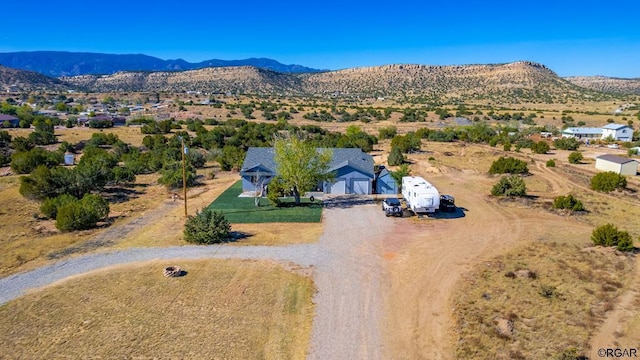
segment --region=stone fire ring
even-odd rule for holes
[[[166,277],[179,277],[183,275],[183,271],[177,266],[169,266],[164,269],[163,274]]]

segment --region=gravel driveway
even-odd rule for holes
[[[382,300],[381,287],[385,277],[381,267],[381,241],[391,230],[390,222],[372,202],[353,198],[338,198],[331,201],[324,213],[325,230],[317,244],[302,244],[279,247],[218,245],[210,246],[186,246],[163,248],[136,248],[71,258],[27,272],[16,274],[0,279],[0,305],[22,296],[27,291],[45,286],[68,277],[111,266],[157,259],[199,259],[203,258],[224,259],[260,259],[292,262],[302,266],[314,266],[313,275],[318,291],[315,297],[316,308],[309,359],[381,359],[384,350],[381,336]]]

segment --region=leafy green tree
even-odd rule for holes
[[[546,164],[547,167],[555,167],[556,165],[556,163],[554,159],[551,159],[547,161]]]
[[[136,176],[135,172],[131,169],[127,167],[123,167],[119,166],[113,169],[114,179],[115,184],[130,183],[135,182]]]
[[[526,185],[524,181],[521,176],[515,175],[511,175],[506,177],[502,177],[493,187],[490,193],[495,196],[526,196]]]
[[[285,196],[286,186],[284,182],[281,177],[277,176],[272,178],[267,187],[267,197],[272,204],[276,206],[281,206],[281,197]]]
[[[579,152],[576,151],[569,154],[568,159],[569,163],[574,164],[579,164],[583,159],[583,154],[580,152]]]
[[[546,141],[541,141],[534,143],[531,147],[532,152],[536,154],[546,154],[550,149],[550,147]]]
[[[110,211],[108,203],[105,199],[97,195],[91,194],[87,194],[80,200],[67,203],[59,207],[56,218],[56,226],[59,230],[64,231],[83,230],[95,227],[98,222],[106,219]]]
[[[489,170],[489,174],[502,174],[506,173],[513,174],[524,174],[528,173],[528,168],[526,162],[512,157],[501,157],[493,162]]]
[[[39,148],[34,148],[26,152],[17,152],[11,155],[11,167],[13,171],[19,174],[27,174],[34,170],[37,166],[42,165],[49,167],[62,163],[63,159],[63,154],[60,152],[52,152]]]
[[[563,150],[567,150],[574,151],[578,149],[580,145],[580,143],[577,139],[573,138],[561,138],[553,141],[553,144],[555,148]]]
[[[397,146],[393,146],[390,153],[388,157],[388,164],[391,166],[395,166],[403,164],[405,161],[405,157]]]
[[[421,149],[421,140],[414,132],[410,132],[405,135],[397,135],[392,139],[391,143],[391,147],[397,147],[403,153],[407,153]]]
[[[392,177],[395,181],[398,186],[398,188],[401,188],[402,184],[402,178],[406,176],[410,176],[411,172],[409,168],[408,164],[404,163],[405,164],[401,164],[397,171],[391,171],[390,173]]]
[[[221,152],[217,159],[223,171],[227,171],[240,168],[244,159],[245,153],[242,149],[234,146],[227,145],[223,147]]]
[[[5,147],[10,145],[12,141],[12,138],[8,131],[2,130],[0,130],[0,147]]]
[[[554,209],[564,209],[574,211],[584,211],[584,206],[582,202],[577,199],[570,194],[566,196],[559,196],[554,199],[553,206]]]
[[[274,144],[275,160],[278,169],[278,173],[286,186],[292,189],[296,204],[300,204],[300,195],[313,189],[322,181],[331,181],[336,175],[328,171],[329,165],[332,158],[332,150],[326,150],[318,151],[311,143],[305,141],[296,136],[289,136],[276,139]]]
[[[196,216],[188,216],[183,233],[185,241],[190,243],[207,244],[214,244],[226,241],[230,236],[231,227],[229,222],[221,212],[214,211],[210,208],[206,208],[197,212]]]
[[[161,171],[161,176],[158,180],[158,184],[159,183],[170,189],[173,188],[179,188],[183,186],[183,181],[182,162],[175,161],[164,165]],[[196,173],[194,168],[190,164],[186,164],[186,168],[185,172],[186,176],[186,183],[188,187],[194,186],[196,183]]]
[[[590,185],[591,189],[602,192],[610,192],[616,190],[616,189],[621,190],[625,189],[627,185],[627,181],[625,177],[614,172],[601,172],[592,177]]]
[[[390,126],[388,127],[383,127],[378,130],[379,136],[378,136],[380,140],[387,139],[391,139],[397,135],[397,128],[394,126]]]
[[[57,215],[58,209],[66,204],[78,201],[78,199],[71,195],[67,194],[63,194],[53,198],[49,198],[45,199],[41,205],[40,210],[44,215],[46,217],[50,219],[56,219]]]

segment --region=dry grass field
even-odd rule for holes
[[[305,359],[314,309],[311,300],[314,289],[311,279],[287,271],[277,264],[252,261],[176,261],[170,263],[158,261],[108,269],[71,279],[29,295],[0,307],[0,358],[42,359],[49,358],[179,358],[220,359]],[[186,276],[175,278],[164,278],[161,270],[168,265],[177,265],[188,272]]]

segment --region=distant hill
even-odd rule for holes
[[[181,59],[173,60],[164,60],[151,56],[139,54],[124,55],[110,54],[54,51],[36,51],[32,52],[22,52],[0,53],[0,64],[11,68],[34,71],[53,77],[82,75],[89,74],[112,74],[122,71],[182,71],[212,67],[252,66],[284,73],[320,72],[320,70],[297,65],[286,65],[274,60],[265,58],[252,58],[241,60],[222,60],[214,59],[196,63],[191,63]]]
[[[240,67],[210,68],[177,72],[121,72],[106,76],[87,75],[62,78],[65,82],[95,91],[194,91],[227,93],[310,95],[357,96],[421,96],[428,99],[457,98],[464,100],[488,100],[498,102],[561,102],[571,99],[598,98],[606,95],[579,87],[561,78],[544,66],[536,63],[523,61],[507,64],[489,65],[434,66],[422,65],[390,65],[314,73],[295,74],[278,72],[246,66]]]
[[[0,65],[0,91],[23,91],[46,90],[58,90],[60,91],[68,89],[70,85],[65,83],[61,80],[43,75],[37,72],[14,69]]]
[[[576,85],[586,88],[606,93],[621,94],[631,94],[640,95],[640,78],[634,78],[630,79],[626,78],[617,78],[601,76],[577,76],[575,77],[565,77],[566,80]]]

